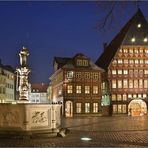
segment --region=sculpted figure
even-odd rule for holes
[[[24,47],[23,48],[20,52],[19,54],[20,58],[20,65],[23,67],[27,66],[27,57],[29,54],[28,50]]]

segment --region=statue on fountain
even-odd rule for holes
[[[20,58],[20,68],[18,68],[16,69],[17,75],[17,89],[19,92],[19,100],[18,102],[24,103],[28,103],[29,101],[29,96],[28,98],[29,93],[29,89],[28,76],[30,72],[30,69],[28,68],[27,61],[27,56],[29,56],[29,52],[27,48],[23,47],[19,54]]]

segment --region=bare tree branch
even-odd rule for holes
[[[104,12],[108,12],[107,13],[103,18],[98,21],[96,26],[95,29],[99,31],[100,30],[105,30],[109,24],[110,27],[112,23],[113,25],[113,22],[115,22],[114,12],[117,12],[117,14],[119,17],[123,16],[123,13],[125,13],[128,7],[129,8],[131,5],[132,3],[136,9],[140,7],[141,1],[139,0],[136,1],[130,1],[132,2],[123,1],[112,1],[108,2],[110,1],[106,2],[97,2],[97,5],[99,9],[100,10]],[[120,15],[122,16],[119,16]]]

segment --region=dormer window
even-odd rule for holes
[[[88,62],[89,64],[88,60],[84,59],[86,60],[81,59],[77,59],[77,66],[88,66]]]
[[[88,66],[88,60],[83,60],[83,66]]]
[[[82,66],[82,60],[78,59],[77,60],[77,66]]]

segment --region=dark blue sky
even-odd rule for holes
[[[122,5],[123,9],[117,7],[114,13],[114,19],[112,25],[108,25],[105,29],[107,31],[101,30],[98,31],[94,29],[97,24],[101,18],[105,15],[107,11],[106,7],[101,4],[97,5],[96,2],[46,2],[29,2],[0,2],[0,57],[3,64],[8,65],[12,65],[15,69],[18,65],[19,61],[18,51],[24,46],[28,48],[30,52],[29,61],[29,65],[32,71],[31,74],[31,82],[49,82],[49,76],[51,75],[53,68],[53,60],[54,56],[71,57],[78,53],[82,52],[89,57],[95,62],[103,50],[103,42],[110,42],[117,33],[123,26],[133,15],[136,11],[136,7],[132,4],[127,4],[127,6]],[[148,2],[143,2],[140,7],[148,21]]]

